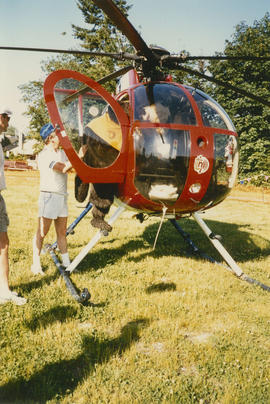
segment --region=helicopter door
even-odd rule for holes
[[[77,173],[83,182],[100,182],[108,183],[124,181],[126,164],[127,134],[129,126],[129,119],[120,105],[102,86],[93,80],[77,72],[68,70],[60,70],[52,73],[48,76],[44,84],[44,95],[52,123],[54,125],[61,144]]]

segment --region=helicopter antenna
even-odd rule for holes
[[[152,251],[153,250],[155,250],[156,245],[160,231],[165,218],[166,213],[167,209],[167,208],[163,203],[162,213],[163,211],[162,215],[158,230],[156,235],[153,247]]]

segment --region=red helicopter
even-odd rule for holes
[[[64,149],[77,173],[83,182],[118,183],[118,198],[131,207],[148,213],[159,214],[166,208],[166,213],[180,217],[185,214],[212,207],[224,199],[234,184],[238,168],[237,134],[229,117],[217,103],[203,92],[168,80],[146,82],[140,81],[136,70],[131,69],[120,82],[120,91],[114,98],[99,84],[77,72],[64,70],[53,72],[46,80],[44,86],[44,94],[52,123],[58,128],[57,133]],[[89,165],[80,159],[73,147],[83,135],[84,128],[90,125],[97,129],[98,121],[108,124],[99,134],[98,144],[103,151],[97,163],[94,159]],[[88,87],[88,91],[78,95],[83,84]],[[125,89],[122,83],[125,80],[127,84]],[[126,103],[125,110],[120,106]],[[105,120],[99,116],[105,116]]]
[[[147,46],[139,34],[112,0],[92,0],[113,22],[134,46],[136,53],[106,54],[102,52],[80,52],[86,54],[111,57],[115,59],[132,61],[132,65],[122,68],[97,82],[86,76],[72,70],[58,70],[48,76],[44,84],[44,96],[52,123],[55,127],[62,146],[77,173],[80,183],[85,184],[85,194],[82,200],[86,197],[89,183],[117,184],[116,202],[119,206],[115,213],[109,220],[110,225],[127,208],[136,209],[138,218],[143,222],[145,215],[154,215],[169,219],[188,244],[194,253],[199,253],[198,249],[176,221],[182,217],[192,215],[226,262],[230,270],[240,278],[270,291],[269,287],[245,275],[220,242],[220,236],[214,234],[197,213],[215,206],[224,200],[234,185],[237,176],[239,159],[237,134],[232,121],[220,105],[209,96],[200,90],[174,82],[167,71],[179,69],[200,76],[270,106],[270,103],[250,93],[183,66],[184,62],[193,59],[211,59],[211,57],[186,57],[172,55],[163,48]],[[70,274],[104,233],[100,231],[96,235],[73,261],[67,270]],[[103,82],[120,77],[115,95],[111,95],[102,86]],[[72,231],[77,224],[91,208],[91,203],[68,230]],[[87,146],[83,159],[77,154],[82,145]],[[84,295],[76,299],[85,302],[90,296],[85,289]],[[51,247],[52,257],[59,268],[59,263]],[[31,47],[24,50],[36,50]],[[203,254],[199,254],[205,258],[210,258]],[[229,57],[215,57],[220,59]],[[67,272],[61,270],[62,275]]]

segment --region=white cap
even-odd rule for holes
[[[12,112],[9,108],[3,107],[3,109],[1,105],[0,110],[0,115],[5,114],[9,116],[12,115]]]

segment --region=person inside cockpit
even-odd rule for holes
[[[79,153],[85,163],[90,166],[96,168],[102,168],[110,166],[116,159],[120,152],[122,145],[122,134],[121,127],[111,107],[109,105],[102,115],[91,120],[84,129],[83,144]],[[118,190],[118,184],[114,183],[92,183],[90,189],[89,202],[93,203],[91,225],[103,231],[111,232],[112,228],[104,219],[106,214],[108,213]],[[89,187],[89,183],[83,183],[77,174],[75,180],[75,197],[79,202],[83,202],[87,196]],[[119,103],[127,113],[129,105],[127,100]]]

